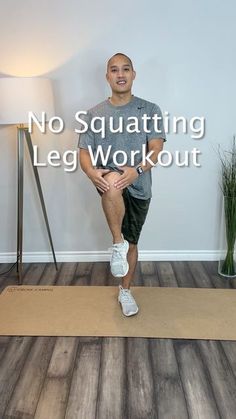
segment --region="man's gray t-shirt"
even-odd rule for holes
[[[136,166],[142,162],[142,152],[145,147],[148,153],[147,145],[149,140],[161,138],[166,142],[166,136],[164,131],[162,113],[159,106],[155,104],[133,95],[131,101],[125,105],[119,106],[112,105],[108,99],[91,108],[82,119],[86,121],[88,125],[88,130],[84,133],[80,133],[79,138],[78,147],[89,150],[89,145],[95,157],[98,146],[102,147],[104,156],[109,156],[104,166],[100,157],[97,161],[95,167],[106,167],[116,169],[116,165],[113,160],[114,153],[123,150],[127,155],[128,159],[125,165],[130,166]],[[138,176],[132,184],[128,186],[128,190],[133,197],[140,199],[148,199],[152,197],[151,188],[151,169]],[[93,117],[104,117],[106,129],[104,138],[102,138],[102,134],[93,132],[90,128],[90,123]],[[146,114],[150,118],[157,114],[160,119],[158,119],[158,132],[156,132],[153,119],[147,120],[147,128],[149,132],[145,132],[143,125],[142,116]],[[133,122],[133,117],[138,118],[139,122],[138,128],[141,132],[134,132],[130,133],[126,131],[126,126]],[[109,117],[113,117],[113,129],[119,128],[119,117],[123,118],[123,132],[114,133],[109,130]],[[124,156],[120,153],[116,153],[116,159],[119,164],[123,163]],[[138,150],[141,152],[134,155],[131,162],[132,151]],[[96,128],[100,128],[101,124],[98,120],[98,124]],[[132,116],[132,120],[128,120]]]

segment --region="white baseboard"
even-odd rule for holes
[[[212,250],[188,251],[184,250],[180,251],[172,250],[174,251],[146,250],[139,250],[139,260],[142,261],[217,261],[220,257],[220,252]],[[56,252],[56,258],[58,262],[92,262],[109,261],[110,257],[110,251],[72,251],[70,252]],[[23,262],[28,263],[39,262],[37,263],[53,262],[52,254],[49,252],[24,252],[23,257]],[[16,253],[10,252],[0,253],[0,263],[12,263],[16,261]]]

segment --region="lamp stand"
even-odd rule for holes
[[[17,149],[18,153],[18,182],[17,217],[17,267],[18,279],[19,285],[22,285],[22,264],[23,242],[23,196],[24,174],[24,139],[26,139],[29,151],[31,161],[36,182],[38,192],[46,226],[51,248],[54,262],[56,270],[58,270],[50,229],[42,190],[39,176],[37,167],[33,163],[33,147],[32,143],[31,136],[27,128],[21,126],[17,128],[17,133],[18,145]]]

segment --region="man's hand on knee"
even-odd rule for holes
[[[105,174],[106,176],[109,172],[109,169],[98,169],[94,168],[87,172],[87,174],[89,178],[93,183],[98,190],[102,192],[105,192],[109,190],[109,183],[105,178]]]
[[[114,186],[118,189],[124,189],[134,182],[138,177],[138,174],[135,168],[135,167],[124,166],[120,168],[123,170],[123,174],[115,181]]]

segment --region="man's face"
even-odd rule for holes
[[[121,55],[119,55],[112,58],[109,63],[107,71],[106,78],[111,88],[113,93],[126,93],[131,91],[132,85],[135,78],[136,74],[127,58]]]

